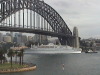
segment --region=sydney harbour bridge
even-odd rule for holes
[[[62,18],[57,12],[56,10],[55,10],[50,6],[43,1],[37,0],[1,0],[0,3],[0,31],[5,31],[18,32],[22,32],[38,34],[51,36],[58,37],[62,45],[66,44],[66,41],[68,45],[72,46],[73,41],[74,37],[72,34],[71,30],[70,30],[65,22]]]

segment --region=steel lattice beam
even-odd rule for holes
[[[1,18],[0,22],[1,22],[14,13],[16,13],[16,12],[24,9],[28,9],[33,11],[37,13],[43,17],[51,26],[54,31],[55,32],[59,34],[59,33],[62,34],[66,35],[67,36],[71,36],[72,38],[72,33],[70,29],[69,29],[67,25],[60,15],[50,6],[43,1],[37,0],[2,0],[0,1],[1,7],[0,12]],[[69,37],[67,40],[71,40]],[[24,29],[24,25],[23,23],[23,27]]]

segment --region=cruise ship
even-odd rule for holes
[[[69,46],[55,45],[52,43],[50,43],[47,45],[33,46],[32,48],[25,50],[24,54],[25,53],[29,53],[40,54],[62,54],[75,53],[81,53],[81,49],[79,48],[74,48]]]

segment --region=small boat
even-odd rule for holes
[[[84,53],[98,53],[98,52],[91,50],[89,50]]]

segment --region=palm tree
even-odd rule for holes
[[[22,66],[23,64],[23,59],[24,53],[23,55],[24,49],[22,47],[21,51],[22,57]]]
[[[20,62],[20,66],[22,62],[22,60],[21,62],[22,58],[22,54],[23,55],[21,51],[19,53],[18,51],[18,55]]]
[[[6,57],[3,55],[5,55],[5,51],[1,48],[0,49],[0,57],[1,63],[2,65],[5,61]]]
[[[2,65],[3,54],[3,51],[1,49],[0,52],[0,59]]]
[[[12,49],[9,49],[7,56],[8,54],[8,58],[9,56],[11,60],[10,59],[11,65],[12,68],[12,58],[14,55],[14,53]]]
[[[18,51],[15,51],[15,56],[16,54],[15,60],[15,64],[17,61],[17,59]]]
[[[4,62],[6,62],[6,58],[5,54],[7,54],[7,48],[3,46],[1,47],[3,48],[1,48],[3,52],[3,55],[5,59]]]

